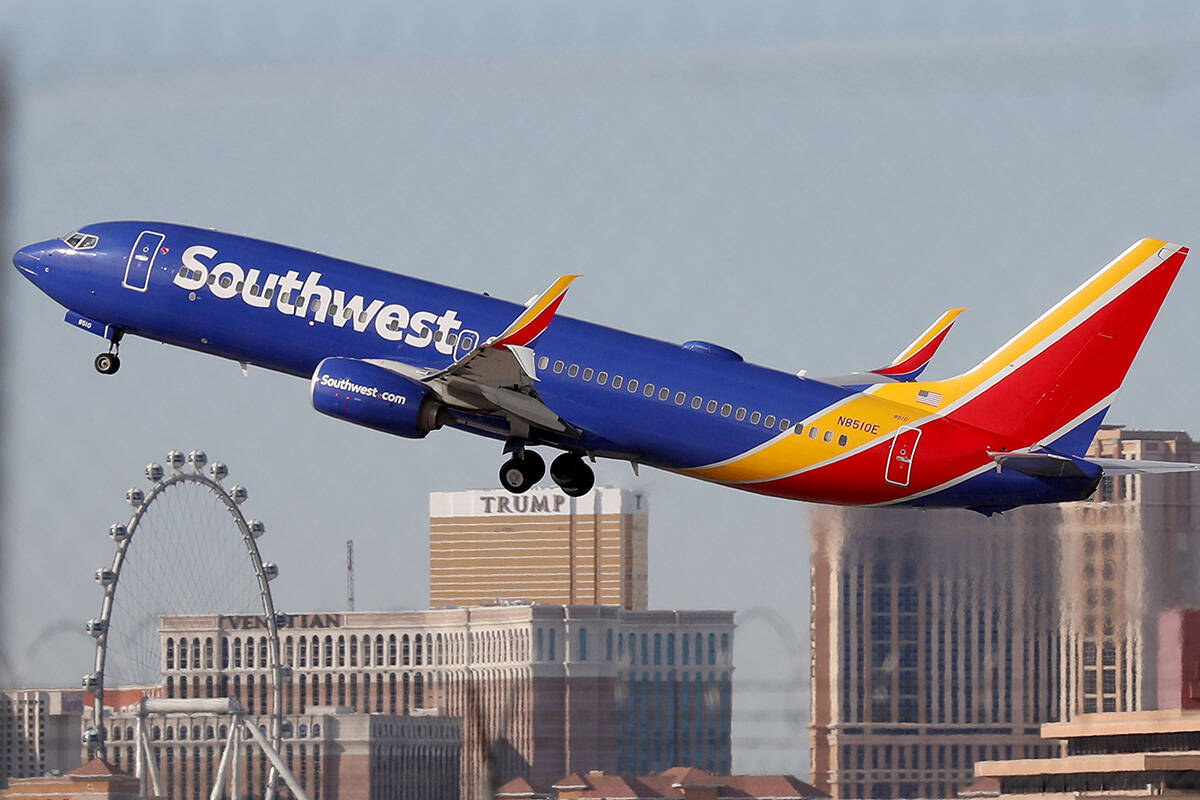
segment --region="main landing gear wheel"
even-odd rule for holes
[[[118,355],[114,353],[102,353],[97,355],[94,361],[95,368],[99,373],[109,375],[116,373],[120,366],[120,360]]]
[[[528,450],[520,450],[500,468],[499,475],[502,486],[510,492],[518,494],[526,491],[537,483],[545,475],[546,469],[544,459],[535,452]]]
[[[579,497],[585,494],[593,488],[595,480],[593,471],[577,453],[562,453],[551,463],[550,474],[552,479],[568,496]]]

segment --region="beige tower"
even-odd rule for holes
[[[1091,501],[1065,506],[1060,536],[1063,555],[1062,593],[1063,631],[1061,718],[1067,720],[1082,712],[1151,710],[1156,704],[1157,617],[1162,609],[1200,605],[1200,474],[1167,474],[1105,477]],[[1197,461],[1200,450],[1187,434],[1179,431],[1139,431],[1104,425],[1089,450],[1089,455],[1163,461]]]
[[[607,605],[629,610],[647,610],[647,554],[648,502],[643,494],[603,486],[580,498],[570,498],[557,489],[534,489],[517,496],[502,490],[476,490],[430,493],[430,606],[475,606],[514,601],[553,605]]]
[[[1053,719],[1058,707],[1059,614],[1056,599],[1058,557],[1054,531],[1061,513],[1057,507],[1030,508],[987,519],[973,512],[821,508],[814,509],[811,580],[812,672],[810,753],[813,783],[837,798],[949,797],[972,780],[975,760],[1049,756],[1051,747],[1039,738],[1039,724]]]

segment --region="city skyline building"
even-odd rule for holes
[[[84,693],[77,689],[50,688],[46,689],[0,689],[0,775],[15,778],[33,778],[52,772],[65,772],[80,765],[80,747],[81,719],[84,708]]]
[[[458,781],[464,800],[484,798],[489,787],[519,777],[545,782],[573,771],[596,769],[644,774],[687,764],[725,775],[731,767],[733,612],[723,611],[628,611],[606,606],[543,606],[528,604],[418,611],[291,614],[280,632],[282,661],[291,666],[291,680],[282,696],[290,733],[284,742],[285,760],[317,800],[335,800],[352,766],[339,730],[356,716],[392,726],[418,720],[454,723]],[[160,628],[163,698],[231,696],[266,726],[272,703],[265,625],[254,615],[163,616]],[[171,796],[192,798],[215,769],[223,733],[218,723],[199,721],[160,726],[158,764],[178,791]],[[401,747],[446,744],[444,730],[389,730],[380,747],[395,752]],[[132,768],[131,718],[120,717],[106,737],[117,767]],[[255,755],[247,769],[247,780],[265,776],[266,762]],[[372,766],[370,781],[386,778]]]
[[[1069,720],[1082,713],[1149,710],[1157,707],[1156,668],[1159,613],[1167,608],[1200,606],[1200,473],[1106,476],[1090,500],[1063,506],[1064,520],[1058,531],[1062,556],[1063,663],[1060,720]],[[1088,455],[1166,461],[1200,461],[1200,449],[1186,432],[1126,429],[1121,426],[1104,425],[1088,450]]]
[[[834,797],[946,796],[969,782],[974,761],[1045,756],[1036,726],[1099,711],[1137,711],[1156,708],[1159,614],[1167,608],[1200,605],[1200,531],[1200,474],[1106,476],[1091,499],[1077,503],[1019,508],[988,518],[964,512],[820,508],[814,512],[811,580],[812,676],[810,751],[814,785],[829,787]],[[1105,457],[1192,461],[1200,454],[1187,433],[1102,427],[1088,453]]]
[[[972,763],[985,758],[1031,757],[1049,753],[1037,727],[1058,712],[1058,659],[1057,557],[1047,534],[1059,513],[1056,507],[1025,509],[989,519],[969,512],[820,507],[812,512],[810,782],[838,798],[948,797],[973,779]]]
[[[648,609],[648,500],[643,493],[611,487],[598,487],[580,499],[569,497],[557,488],[535,488],[517,496],[500,489],[439,492],[430,493],[430,607],[474,606],[513,602],[527,602],[548,605],[608,605],[630,610]]]

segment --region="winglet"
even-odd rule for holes
[[[498,348],[510,345],[527,346],[537,338],[548,327],[565,295],[570,285],[580,275],[565,275],[559,277],[542,293],[529,302],[525,311],[500,334],[489,342],[489,347]]]
[[[944,340],[957,317],[967,309],[960,308],[949,310],[942,315],[911,344],[897,356],[889,366],[873,370],[872,373],[888,377],[901,382],[913,381],[922,373]]]

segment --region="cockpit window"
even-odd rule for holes
[[[73,249],[82,250],[92,249],[96,247],[98,243],[98,237],[94,235],[77,232],[72,232],[60,238]]]

